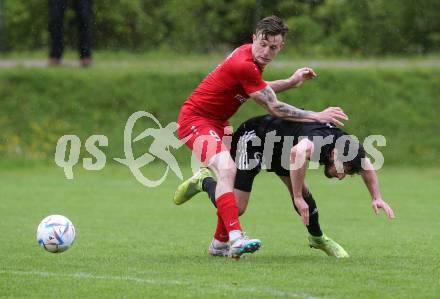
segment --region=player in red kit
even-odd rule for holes
[[[305,80],[312,79],[317,75],[311,68],[304,68],[297,70],[289,79],[267,82],[262,79],[262,73],[266,65],[274,59],[283,46],[284,37],[288,29],[281,19],[275,16],[271,16],[263,19],[257,24],[252,44],[246,44],[234,50],[217,68],[207,75],[204,79],[183,104],[178,119],[178,134],[180,138],[185,140],[187,145],[200,160],[212,170],[217,178],[217,184],[215,193],[218,219],[214,238],[209,248],[210,254],[214,255],[220,249],[229,248],[229,257],[238,258],[244,253],[251,253],[257,250],[261,245],[261,241],[257,239],[249,239],[243,234],[238,215],[238,210],[233,190],[236,169],[235,164],[223,139],[229,124],[228,120],[249,97],[265,108],[270,114],[284,119],[298,121],[316,121],[324,123],[331,122],[342,125],[341,121],[348,119],[339,107],[331,107],[321,112],[315,112],[299,109],[278,100],[276,93],[301,85]],[[192,180],[188,180],[186,184],[181,185],[176,192],[177,198],[190,196],[193,191],[203,187],[191,183],[201,181],[197,176]]]

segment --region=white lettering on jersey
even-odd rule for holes
[[[238,94],[233,97],[241,103],[239,104],[243,104],[245,101],[246,103],[247,97],[244,96],[240,94]]]

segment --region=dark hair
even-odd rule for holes
[[[256,26],[255,33],[257,36],[261,34],[263,37],[263,39],[267,39],[267,36],[275,36],[281,34],[283,38],[288,32],[288,26],[284,23],[282,19],[274,15],[263,18],[259,21]]]
[[[365,151],[362,145],[358,143],[358,141],[352,138],[350,138],[345,142],[344,147],[343,155],[347,155],[350,147],[350,143],[357,143],[358,149],[358,150],[354,158],[351,160],[343,163],[345,171],[348,175],[359,174],[362,170],[362,159],[366,157]]]
[[[345,173],[350,175],[359,174],[363,170],[362,165],[362,159],[366,157],[365,151],[362,145],[358,141],[353,138],[349,137],[343,145],[344,149],[340,148],[339,147],[338,154],[339,155],[347,156],[351,146],[357,146],[358,149],[354,158],[349,161],[343,162],[344,170]],[[332,153],[330,150],[327,154],[327,160],[325,164],[326,169],[331,166],[334,162],[332,156],[331,158]],[[344,135],[338,137],[338,138],[344,136]],[[330,177],[327,174],[325,175]]]
[[[362,159],[365,158],[365,151],[361,144],[358,151],[358,152],[354,159],[350,161],[346,162],[343,163],[346,169],[346,173],[350,175],[357,174],[358,174],[363,170],[362,165]]]

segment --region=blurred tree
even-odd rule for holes
[[[289,48],[306,55],[377,55],[400,54],[422,54],[440,51],[440,0],[434,0],[228,0],[93,0],[94,17],[94,34],[95,48],[100,49],[142,51],[165,49],[174,51],[203,53],[211,51],[222,51],[250,41],[255,24],[261,17],[274,14],[283,18],[291,28],[287,40]],[[2,15],[4,30],[2,46],[7,50],[28,50],[47,47],[48,38],[47,29],[47,0],[1,0],[4,7]],[[74,26],[66,26],[66,45],[75,48],[77,33]],[[69,9],[64,22],[73,22],[74,14]]]
[[[6,42],[4,34],[5,34],[4,29],[4,5],[3,0],[0,0],[0,52],[4,52],[6,50],[6,46],[5,42]]]
[[[47,33],[47,2],[45,5],[41,5],[41,1],[32,0],[26,1],[22,1],[4,0],[4,37],[7,50],[30,50],[36,48],[41,48],[46,47],[48,34]]]

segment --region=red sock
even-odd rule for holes
[[[219,197],[216,201],[217,209],[217,214],[223,222],[225,228],[228,233],[234,230],[241,230],[239,219],[238,210],[236,203],[235,196],[233,192],[228,192]]]
[[[214,237],[217,240],[222,242],[226,242],[229,240],[229,236],[225,226],[220,216],[218,216],[217,226],[216,229]]]

